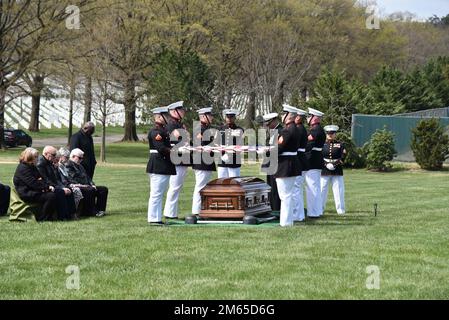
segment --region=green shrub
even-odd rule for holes
[[[347,132],[341,131],[337,135],[336,139],[344,144],[347,153],[344,164],[344,167],[351,168],[362,168],[366,167],[366,161],[365,157],[361,148],[357,148],[351,137]]]
[[[432,118],[420,121],[417,126],[417,127],[412,130],[412,134],[411,148],[415,157],[416,161],[422,169],[429,170],[439,170],[443,168],[443,163],[449,156],[449,140],[448,135],[444,134],[444,130],[437,119]]]
[[[372,136],[370,140],[363,148],[366,158],[367,168],[372,170],[381,171],[387,171],[391,166],[390,161],[392,161],[394,157],[397,153],[394,147],[395,146],[394,139],[394,134],[386,129],[381,130],[377,130]]]

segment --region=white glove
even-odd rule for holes
[[[180,152],[184,154],[185,153],[190,153],[190,149],[188,147],[184,146],[178,148],[178,152]]]
[[[221,159],[223,162],[228,163],[230,159],[229,160],[229,156],[226,152],[221,158]]]
[[[241,134],[241,130],[237,129],[236,130],[232,130],[231,132],[231,136],[235,137],[239,137]]]
[[[335,166],[331,163],[327,163],[326,166],[327,169],[331,171],[334,171],[335,170]]]

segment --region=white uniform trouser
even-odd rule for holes
[[[198,170],[194,170],[195,176],[195,186],[193,195],[192,210],[192,214],[199,214],[201,209],[201,201],[200,190],[205,187],[210,180],[211,177],[213,172],[211,171]]]
[[[305,219],[304,208],[304,198],[303,194],[304,182],[304,178],[302,175],[295,177],[294,194],[294,202],[295,206],[293,220],[296,221],[302,221]]]
[[[170,175],[149,174],[150,184],[150,197],[148,203],[148,222],[162,222],[162,204],[164,193],[166,192],[169,185]]]
[[[321,184],[322,206],[324,212],[327,200],[329,183],[331,183],[333,192],[336,210],[338,214],[345,214],[345,207],[344,192],[345,192],[343,176],[321,176]]]
[[[217,168],[218,178],[226,178],[239,177],[240,175],[240,167],[238,168],[219,167],[217,167]]]
[[[293,225],[294,203],[295,199],[294,198],[294,189],[296,177],[289,177],[285,178],[276,178],[276,182],[281,203],[280,216],[280,224],[282,227],[291,226]]]
[[[306,193],[307,205],[307,215],[311,217],[317,217],[321,216],[323,212],[322,208],[321,189],[321,182],[320,184],[321,176],[321,170],[316,169],[312,169],[305,172]]]
[[[165,205],[164,210],[164,216],[171,218],[178,217],[179,200],[179,196],[186,176],[188,167],[186,166],[176,166],[176,175],[170,176],[169,187],[168,191]]]

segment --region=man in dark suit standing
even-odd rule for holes
[[[70,150],[81,149],[84,153],[84,159],[81,164],[85,168],[86,172],[91,179],[93,179],[96,163],[97,163],[94,150],[94,145],[92,136],[95,131],[95,124],[92,122],[86,122],[80,130],[71,137],[70,142]]]

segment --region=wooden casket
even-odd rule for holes
[[[244,222],[250,224],[263,222],[276,219],[276,217],[271,216],[271,208],[269,200],[269,194],[272,188],[261,179],[254,177],[236,177],[232,178],[222,178],[211,181],[200,191],[201,199],[201,210],[199,215],[199,219],[211,219],[215,220],[224,219],[243,219]]]

